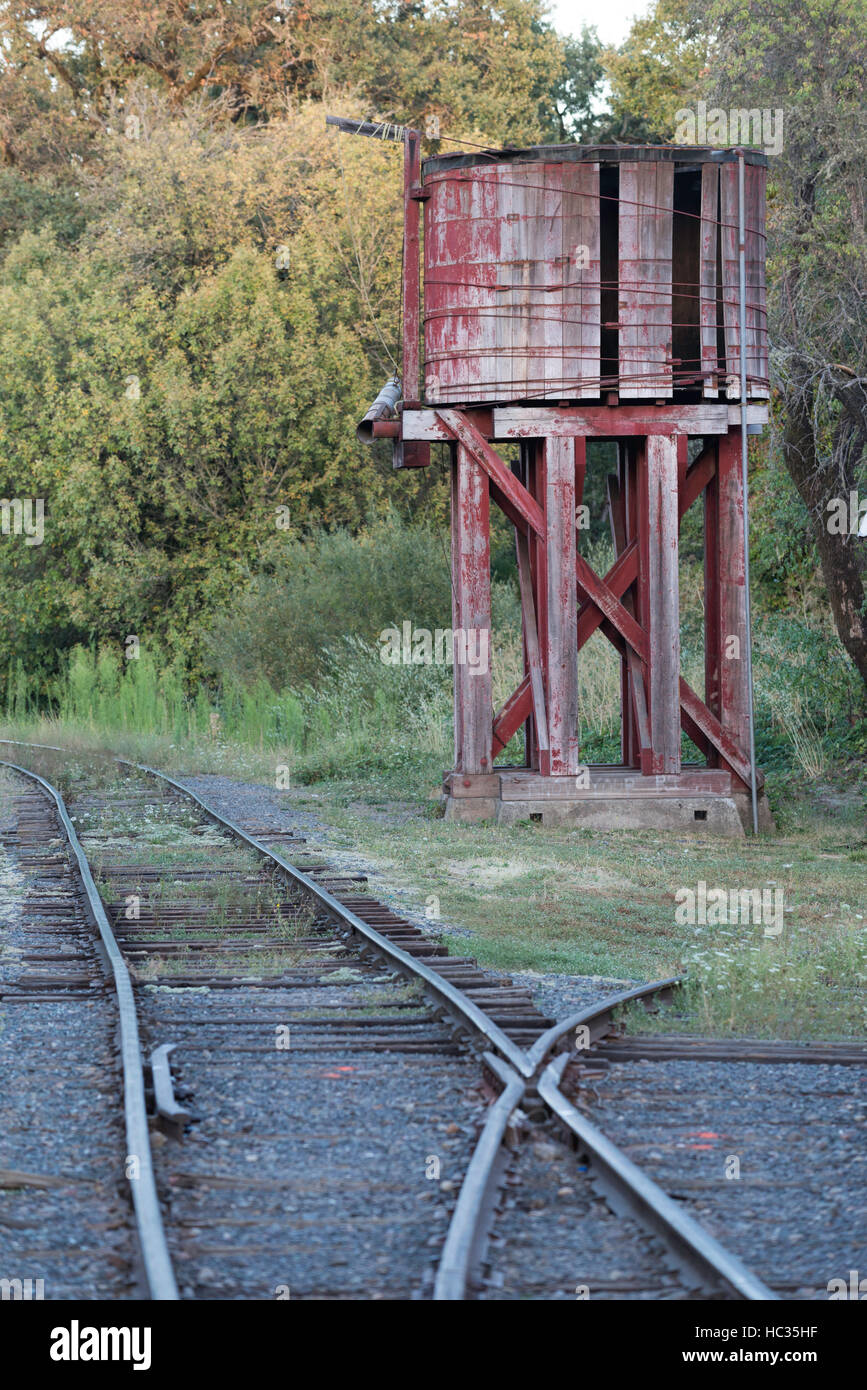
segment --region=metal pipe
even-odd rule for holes
[[[395,408],[402,395],[401,379],[395,374],[384,386],[358,425],[356,431],[358,439],[365,443],[372,443],[374,437],[373,422],[394,418]]]
[[[739,270],[739,344],[740,366],[740,417],[745,573],[745,628],[748,698],[751,796],[753,834],[758,835],[758,807],[755,752],[754,699],[752,659],[749,531],[748,488],[748,436],[747,413],[745,241],[745,164],[744,153],[741,149],[738,153],[738,248]]]

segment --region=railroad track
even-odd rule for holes
[[[143,1098],[147,1081],[153,1111],[167,1134],[188,1133],[182,1146],[157,1133],[152,1165],[175,1289],[148,1276],[151,1296],[358,1298],[491,1296],[490,1271],[516,1151],[516,1137],[528,1113],[547,1116],[538,1182],[575,1163],[575,1154],[549,1137],[552,1123],[577,1150],[597,1198],[603,1193],[620,1248],[631,1244],[628,1275],[593,1276],[593,1296],[767,1299],[776,1295],[715,1240],[586,1118],[564,1079],[576,1062],[602,1069],[637,1040],[615,1037],[614,1011],[632,998],[653,1005],[678,983],[670,979],[613,998],[556,1025],[540,1015],[527,991],[486,975],[470,958],[448,956],[442,944],[365,894],[363,874],[341,874],[284,828],[238,825],[164,773],[115,760],[85,786],[79,778],[68,798],[101,888],[93,915],[121,968],[132,973],[141,1037],[124,1048],[126,1093]],[[570,1296],[583,1287],[569,1242],[564,1242],[566,1275],[527,1279],[521,1297]],[[58,809],[85,884],[91,871],[56,788],[36,779]],[[486,1095],[479,1090],[479,1053],[484,1050]]]
[[[468,1035],[523,1063],[523,1043],[547,1026],[526,991],[492,979],[362,893],[362,876],[342,877],[305,852],[303,839],[265,830],[268,841],[220,818],[178,785],[154,772],[125,766],[115,786],[106,766],[92,778],[69,778],[67,829],[81,836],[98,883],[103,927],[132,976],[138,1019],[138,1088],[152,1092],[151,1110],[168,1135],[189,1131],[183,1146],[155,1134],[152,1160],[176,1282],[183,1297],[417,1297],[429,1278],[483,1108],[477,1054],[466,1042]],[[304,872],[282,856],[288,845],[296,858],[311,860]],[[68,972],[57,984],[70,991],[75,984]],[[58,780],[66,775],[56,752]]]
[[[2,1003],[24,1003],[29,1009],[48,1004],[48,1016],[35,1025],[36,1047],[63,1048],[76,1029],[76,1003],[90,1005],[101,984],[101,966],[105,967],[113,983],[121,1069],[125,1142],[122,1167],[128,1177],[137,1235],[147,1289],[151,1298],[171,1300],[178,1294],[165,1238],[153,1172],[137,1016],[130,976],[99,897],[86,857],[60,794],[50,783],[28,769],[13,769],[30,780],[40,793],[18,799],[20,867],[34,876],[30,906],[36,909],[30,930],[37,933],[30,950],[18,948],[26,971],[2,988]],[[109,1175],[77,1172],[37,1173],[16,1169],[5,1172],[4,1187],[8,1190],[48,1192],[85,1186],[85,1196],[77,1199],[85,1209],[82,1225],[86,1244],[93,1246],[93,1230],[100,1227],[89,1208],[96,1204],[108,1230],[119,1224]],[[111,1085],[112,1064],[89,1050],[84,1060],[90,1071],[87,1090],[92,1091],[94,1082]],[[33,1214],[26,1209],[23,1220],[3,1211],[14,1227],[26,1230]],[[117,1255],[113,1273],[127,1262],[103,1237],[104,1253]],[[98,932],[99,952],[86,928],[88,916]],[[25,1272],[2,1277],[26,1280],[32,1286],[34,1276]],[[74,1090],[68,1102],[73,1107],[83,1099]],[[93,1047],[94,1026],[90,1026],[86,1046]],[[65,836],[70,856],[60,853]]]

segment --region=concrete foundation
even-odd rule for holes
[[[752,825],[750,795],[739,787],[733,787],[730,774],[713,769],[690,768],[675,776],[642,777],[635,769],[589,768],[589,777],[542,777],[528,769],[505,768],[498,772],[470,777],[448,772],[444,779],[444,813],[447,820],[463,823],[491,821],[505,826],[528,820],[547,826],[571,826],[598,830],[643,829],[688,831],[742,839]],[[762,831],[773,832],[775,827],[762,785],[759,794],[759,824]]]

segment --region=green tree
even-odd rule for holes
[[[783,152],[771,161],[769,200],[769,317],[773,378],[780,405],[776,442],[808,512],[838,636],[867,684],[867,544],[861,536],[832,527],[829,506],[867,487],[867,117],[863,96],[867,78],[867,3],[863,0],[805,0],[794,10],[748,0],[716,0],[711,12],[720,37],[710,81],[718,105],[783,109]]]
[[[609,102],[611,115],[605,131],[608,139],[659,142],[671,139],[675,128],[675,112],[703,95],[715,43],[715,26],[706,6],[699,6],[695,0],[657,0],[648,14],[635,20],[628,36],[620,48],[608,48],[601,57],[610,88]]]

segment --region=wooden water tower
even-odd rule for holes
[[[405,148],[404,356],[402,402],[380,401],[363,424],[368,435],[394,437],[396,466],[425,466],[432,441],[448,444],[451,456],[453,629],[483,635],[490,633],[490,506],[496,504],[514,526],[522,606],[525,667],[523,680],[500,708],[493,708],[491,671],[454,662],[455,766],[444,778],[447,816],[457,819],[537,820],[613,828],[645,825],[741,834],[752,818],[771,823],[752,752],[748,582],[744,500],[745,436],[767,422],[768,377],[765,296],[765,156],[758,152],[689,147],[553,146],[441,155],[420,163],[418,133],[401,130]],[[579,743],[579,667],[583,647],[598,628],[621,656],[621,764],[585,768]],[[681,675],[678,550],[680,520],[692,505],[703,506],[705,647],[703,699]],[[595,573],[582,554],[577,522],[588,468],[587,440],[610,440],[617,462],[606,481],[615,561],[605,575]],[[522,765],[501,765],[504,749],[524,729]],[[424,207],[424,316],[420,323],[420,208]],[[696,762],[682,762],[682,730],[696,748]],[[520,446],[509,463],[497,449],[505,443]]]

